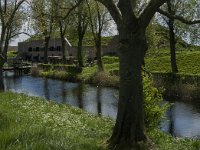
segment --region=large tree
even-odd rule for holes
[[[19,29],[20,29],[22,24],[20,23],[22,22],[20,12],[21,14],[23,10],[22,7],[23,3],[27,0],[12,0],[14,1],[1,0],[0,3],[0,27],[1,25],[0,32],[0,91],[4,90],[3,77],[3,66],[7,59],[7,52],[9,43],[11,39],[18,35]],[[17,20],[18,19],[20,20]]]
[[[136,149],[139,142],[146,142],[147,138],[145,131],[144,119],[143,104],[143,95],[142,72],[142,66],[146,51],[147,51],[147,44],[145,32],[152,18],[160,6],[166,2],[166,0],[152,0],[148,1],[147,5],[142,5],[142,1],[132,0],[119,0],[117,5],[113,0],[97,0],[106,6],[116,23],[119,34],[120,50],[119,48],[120,68],[120,81],[119,98],[118,111],[116,123],[114,128],[113,133],[109,141],[110,147],[114,149],[121,150]]]

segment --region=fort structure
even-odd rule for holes
[[[44,40],[34,40],[32,41],[27,41],[18,43],[18,53],[21,58],[26,61],[42,62],[44,59],[44,47],[45,43]],[[48,57],[58,57],[62,58],[62,43],[60,38],[56,38],[54,39],[50,39],[49,44],[48,53]],[[102,46],[102,55],[117,55],[118,42],[117,38],[118,40],[117,36],[114,36],[113,39],[110,40],[107,45]],[[65,40],[67,55],[67,59],[70,57],[76,59],[77,59],[77,50],[78,50],[77,46],[73,46],[66,37]],[[96,50],[94,46],[83,46],[83,50],[85,58],[88,59],[95,59],[96,57]]]

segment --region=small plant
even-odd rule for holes
[[[163,90],[159,90],[153,86],[153,82],[150,76],[144,73],[143,82],[143,86],[144,102],[145,120],[145,124],[148,130],[154,129],[158,127],[163,118],[166,111],[169,107],[169,105],[167,104],[161,105],[162,101],[163,101],[163,97],[162,96]]]

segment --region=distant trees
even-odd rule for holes
[[[44,38],[44,63],[47,64],[48,62],[48,53],[49,43],[53,29],[55,26],[55,21],[54,16],[55,15],[51,14],[56,12],[55,8],[56,8],[53,2],[53,0],[35,0],[31,2],[32,14],[32,19],[34,31],[38,34],[42,35]]]
[[[176,36],[174,35],[180,36],[181,39],[184,35],[188,35],[192,31],[190,27],[185,25],[186,24],[195,24],[199,22],[193,21],[192,20],[196,19],[197,13],[198,4],[196,1],[188,0],[190,1],[178,0],[167,0],[167,1],[166,5],[163,5],[162,9],[159,10],[160,13],[165,16],[163,18],[168,27],[169,31],[170,52],[171,58],[171,63],[172,73],[178,73],[178,69],[176,61]]]
[[[107,24],[108,26],[108,21],[112,20],[109,17],[108,12],[106,8],[103,5],[96,1],[91,1],[87,0],[88,9],[89,13],[89,17],[90,29],[91,29],[94,41],[96,50],[97,62],[98,69],[99,71],[103,71],[104,69],[101,57],[102,57],[102,51],[101,46],[102,48],[102,35],[106,30]]]
[[[66,41],[65,37],[67,33],[67,28],[68,30],[71,25],[74,25],[74,23],[71,23],[74,21],[72,17],[74,17],[75,9],[81,4],[82,0],[75,1],[73,0],[54,0],[54,4],[56,9],[55,11],[55,15],[54,17],[59,29],[60,36],[62,43],[62,49],[63,63],[66,63],[67,50],[66,49]]]
[[[24,4],[26,0],[12,0],[14,1],[1,0],[0,3],[0,27],[1,25],[0,32],[0,91],[4,90],[3,77],[3,66],[7,59],[7,53],[8,47],[10,40],[19,34],[21,29],[22,23],[24,18],[22,14],[23,14],[23,9],[24,11],[23,4]]]

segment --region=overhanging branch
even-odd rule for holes
[[[158,9],[157,13],[158,11],[160,14],[165,16],[171,19],[175,19],[180,21],[185,24],[192,25],[192,24],[196,24],[200,23],[200,20],[188,20],[181,16],[176,15],[172,15],[167,12],[163,11],[162,9]]]

